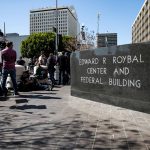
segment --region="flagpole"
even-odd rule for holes
[[[6,36],[5,25],[5,21],[4,23],[4,41]]]
[[[56,36],[55,47],[55,52],[57,57],[58,53],[58,4],[57,0],[56,1],[56,24],[55,22],[56,28]]]

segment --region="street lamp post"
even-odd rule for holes
[[[55,18],[56,20],[55,21],[56,33],[55,46],[55,51],[57,57],[58,49],[58,5],[57,7],[58,3],[57,5],[57,0],[56,1],[56,5]]]

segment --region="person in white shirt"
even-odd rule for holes
[[[40,57],[39,55],[38,61],[40,65],[46,65],[46,56],[45,56],[43,51],[42,50]]]

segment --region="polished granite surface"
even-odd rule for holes
[[[91,50],[79,51],[75,51],[71,56],[71,93],[72,95],[97,101],[124,107],[142,111],[146,112],[150,112],[150,44],[146,43],[139,44],[131,44],[118,46],[114,46],[102,48]]]

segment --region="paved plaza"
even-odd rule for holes
[[[51,91],[37,91],[22,93],[20,97],[9,96],[9,99],[6,100],[1,97],[0,106],[0,150],[150,150],[150,114],[140,112],[122,108],[91,101],[79,98],[74,97],[70,95],[70,86],[63,86],[61,87],[56,87]],[[18,103],[22,101],[27,103]]]

